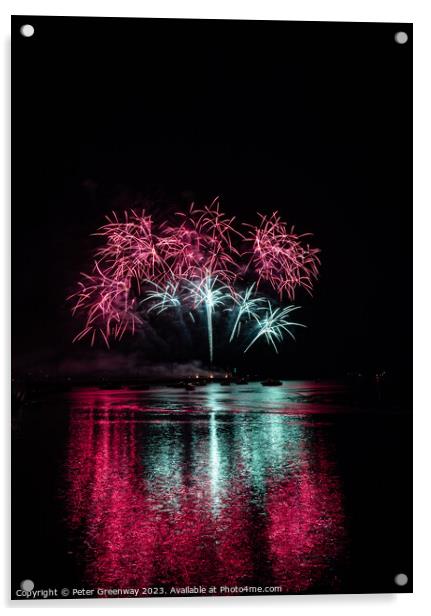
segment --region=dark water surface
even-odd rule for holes
[[[285,382],[282,387],[263,387],[258,383],[225,387],[214,383],[191,392],[158,386],[145,391],[85,389],[52,396],[26,407],[13,436],[13,549],[12,594],[26,577],[35,581],[36,588],[51,587],[119,588],[164,587],[168,595],[171,586],[254,586],[281,587],[283,593],[340,592],[388,592],[412,590],[410,584],[400,589],[393,584],[396,573],[407,573],[411,579],[411,539],[410,416],[399,412],[341,404],[340,389],[332,384],[305,382]]]

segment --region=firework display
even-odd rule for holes
[[[153,216],[145,211],[127,210],[121,216],[115,213],[106,217],[107,222],[94,235],[104,243],[96,249],[93,269],[90,274],[82,274],[78,290],[67,298],[74,302],[72,312],[84,316],[84,326],[73,341],[89,338],[93,346],[98,335],[109,348],[109,339],[119,340],[128,332],[135,333],[144,318],[152,314],[156,316],[170,310],[188,313],[192,324],[196,323],[195,314],[203,313],[207,329],[209,362],[214,360],[214,314],[231,315],[229,342],[237,340],[246,353],[261,337],[278,352],[277,343],[281,343],[286,334],[294,338],[292,328],[305,325],[287,320],[287,315],[300,307],[295,305],[281,306],[284,297],[293,302],[300,287],[310,293],[318,276],[319,250],[308,245],[309,234],[297,235],[275,212],[270,216],[259,214],[260,222],[257,226],[246,224],[235,226],[235,218],[229,218],[221,211],[219,199],[199,209],[193,203],[187,212],[176,212],[172,221],[156,224]]]
[[[294,299],[297,287],[302,287],[311,294],[313,286],[313,281],[317,278],[320,261],[318,255],[319,249],[310,247],[305,240],[310,234],[299,235],[294,232],[294,228],[289,229],[287,225],[275,211],[271,216],[259,214],[261,221],[259,226],[251,227],[247,240],[252,243],[250,262],[258,275],[258,284],[262,281],[267,281],[279,295],[281,299],[286,293],[290,300]]]
[[[259,297],[253,296],[255,284],[254,282],[243,294],[233,294],[232,299],[235,307],[230,309],[236,311],[236,316],[229,340],[231,343],[235,335],[239,335],[242,321],[244,317],[249,321],[252,317],[257,319],[259,312],[262,308],[262,302],[265,301],[263,297]]]
[[[292,326],[299,326],[304,327],[304,325],[296,322],[288,321],[286,317],[294,310],[298,308],[297,306],[288,306],[284,308],[273,308],[270,302],[268,302],[267,309],[262,319],[256,317],[258,333],[257,333],[244,351],[245,352],[262,336],[272,345],[278,354],[278,349],[275,342],[283,339],[284,332],[285,333],[289,334],[294,340],[295,338],[290,328]]]

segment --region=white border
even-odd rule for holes
[[[9,475],[9,375],[10,371],[9,306],[9,227],[10,187],[9,148],[10,144],[9,113],[10,14],[146,17],[179,17],[306,20],[319,21],[359,21],[414,22],[415,86],[415,303],[415,564],[413,595],[364,595],[249,597],[232,599],[218,598],[211,599],[127,600],[17,602],[9,603],[9,550],[4,549],[0,561],[1,603],[20,612],[31,607],[36,610],[69,609],[82,614],[94,608],[104,608],[123,611],[125,607],[160,614],[174,609],[180,614],[198,610],[213,612],[233,613],[244,612],[257,614],[266,609],[275,614],[300,613],[305,615],[318,612],[321,616],[337,614],[385,614],[404,615],[430,613],[429,577],[430,573],[430,481],[428,476],[431,426],[431,407],[428,388],[431,366],[429,358],[430,340],[430,299],[429,248],[430,244],[431,170],[430,152],[431,140],[430,120],[431,110],[430,82],[431,36],[430,2],[417,0],[337,0],[269,0],[259,1],[219,0],[215,2],[180,0],[137,1],[123,0],[116,2],[87,0],[63,1],[5,1],[0,9],[3,59],[2,93],[1,97],[4,143],[0,151],[0,181],[3,191],[3,205],[0,209],[0,228],[3,235],[0,252],[2,258],[1,277],[2,300],[1,304],[0,367],[1,391],[5,393],[2,407],[3,423],[0,459],[2,463],[5,489],[3,495],[8,493]],[[1,506],[2,529],[6,540],[2,544],[8,547],[9,506]],[[410,327],[408,316],[400,314],[400,327]],[[403,239],[394,237],[394,251]],[[410,292],[403,284],[400,280],[400,293]]]

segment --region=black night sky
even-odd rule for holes
[[[195,202],[207,203],[219,194],[223,211],[249,222],[256,221],[256,211],[271,213],[276,208],[299,232],[314,232],[314,244],[322,249],[321,276],[312,299],[300,293],[301,319],[309,328],[299,333],[297,344],[287,343],[278,357],[262,346],[244,360],[229,347],[218,348],[216,364],[231,367],[241,361],[247,369],[258,370],[262,364],[285,376],[331,376],[353,371],[411,371],[411,202],[412,198],[411,147],[411,43],[397,45],[394,40],[397,24],[353,24],[163,20],[24,18],[12,19],[13,77],[13,307],[13,363],[15,371],[85,369],[91,353],[125,360],[151,362],[205,360],[205,345],[194,356],[183,357],[180,348],[168,357],[156,346],[129,337],[111,353],[71,343],[81,324],[72,318],[66,296],[73,291],[80,272],[88,269],[95,240],[91,237],[107,212],[151,201],[158,211]],[[36,34],[27,40],[18,34],[21,23],[33,23]],[[402,26],[411,36],[411,26]]]

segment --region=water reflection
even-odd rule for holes
[[[166,390],[139,392],[79,391],[71,395],[71,416],[66,468],[68,522],[71,531],[70,540],[76,562],[85,569],[83,580],[89,585],[107,587],[177,585],[281,585],[284,592],[305,591],[322,585],[335,589],[344,556],[345,534],[342,495],[328,426],[310,418],[306,407],[292,412],[282,388],[265,391],[263,396],[259,386],[249,387],[246,399],[238,389],[223,393],[215,383],[181,400],[185,393]]]

